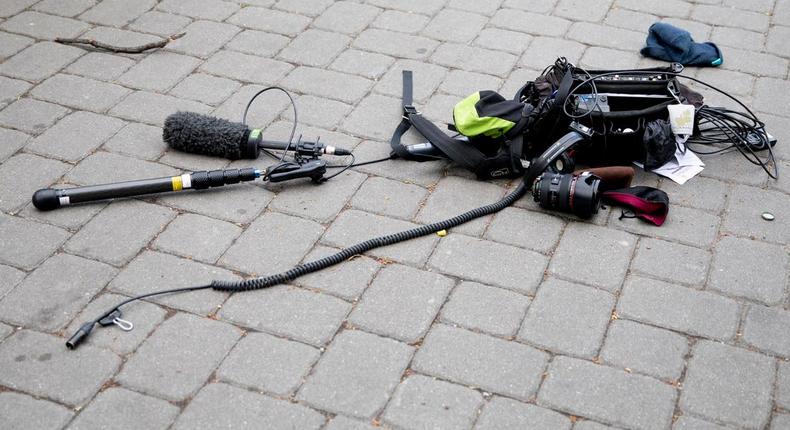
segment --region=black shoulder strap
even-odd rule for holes
[[[473,171],[485,159],[484,155],[464,141],[451,138],[435,125],[423,117],[413,105],[413,79],[411,71],[403,70],[403,95],[402,100],[403,114],[402,119],[392,136],[390,143],[394,154],[401,158],[408,159],[412,156],[400,142],[403,135],[413,126],[432,144],[440,150],[447,156],[460,165]]]

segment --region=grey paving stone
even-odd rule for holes
[[[703,209],[717,213],[723,209],[726,200],[727,190],[726,184],[716,180],[703,177],[697,177],[687,186],[682,186],[668,180],[662,180],[660,188],[667,192],[674,204]]]
[[[475,45],[485,48],[505,51],[517,55],[522,54],[534,38],[530,35],[519,32],[494,28],[486,28],[479,32],[474,42]],[[471,94],[472,91],[468,91],[467,94]],[[477,4],[475,2],[469,4]]]
[[[790,363],[780,360],[778,364],[778,374],[776,384],[776,388],[775,401],[777,405],[787,410],[790,403]]]
[[[122,99],[132,91],[117,85],[71,75],[59,74],[48,79],[31,91],[31,96],[47,101],[60,104],[77,109],[86,110],[102,113],[118,103]]]
[[[240,295],[233,295],[222,307],[221,318],[242,326],[249,327],[317,346],[321,346],[330,341],[351,309],[350,304],[333,296],[313,292],[290,286],[279,286]],[[266,303],[268,307],[266,312],[261,312],[260,303]]]
[[[395,57],[417,59],[427,59],[438,44],[438,42],[421,36],[414,36],[387,30],[375,29],[370,28],[363,31],[355,40],[352,45],[357,48],[369,51],[377,52]]]
[[[213,371],[230,350],[241,335],[240,330],[228,324],[183,313],[178,313],[163,323],[137,350],[115,379],[124,386],[173,401],[181,401],[193,396],[207,380]]]
[[[367,179],[355,194],[351,202],[351,206],[370,212],[405,219],[410,219],[414,216],[428,192],[419,186],[413,185],[378,177],[372,177]]]
[[[477,416],[478,409],[483,402],[482,396],[477,392],[468,388],[420,375],[411,375],[399,385],[383,416],[384,422],[402,428],[425,428],[466,429],[470,428]]]
[[[617,291],[620,287],[624,278],[630,262],[637,239],[631,235],[585,223],[572,222],[565,230],[558,246],[554,252],[549,271],[553,274],[576,281],[600,287],[612,292]]]
[[[160,42],[162,38],[149,34],[140,33],[132,31],[119,29],[111,27],[97,26],[82,35],[85,38],[90,38],[101,41],[105,43],[123,46],[137,46],[154,42]]]
[[[518,338],[552,351],[589,358],[595,357],[602,344],[615,302],[615,298],[606,292],[555,279],[549,279],[541,285],[533,302],[528,309]]]
[[[294,67],[286,63],[265,58],[261,58],[232,51],[221,51],[213,55],[200,68],[202,71],[240,81],[265,84],[272,84],[278,81],[286,75]]]
[[[494,90],[499,88],[502,84],[502,80],[496,77],[490,75],[464,71],[460,70],[451,70],[439,88],[439,90],[444,92],[462,97],[465,97],[482,88]]]
[[[406,342],[414,342],[422,338],[435,318],[455,282],[443,276],[399,265],[390,265],[381,270],[365,293],[348,319],[349,323],[362,329]]]
[[[121,56],[97,52],[90,52],[77,60],[66,68],[67,72],[95,79],[107,81],[113,81],[136,63],[132,60]]]
[[[168,146],[162,141],[162,130],[161,128],[138,123],[129,123],[114,135],[103,145],[103,149],[120,154],[129,155],[148,160],[154,160],[160,157]]]
[[[755,75],[759,77],[767,76],[776,77],[784,77],[788,64],[786,59],[773,55],[763,53],[752,50],[743,50],[730,47],[727,51],[727,63],[723,64],[724,68],[738,71]]]
[[[236,35],[232,40],[225,45],[226,49],[262,56],[267,58],[272,57],[290,42],[289,38],[281,35],[252,30],[245,30]]]
[[[358,33],[367,27],[370,22],[378,15],[381,10],[373,6],[344,1],[335,2],[318,17],[315,20],[312,25],[319,28],[342,33],[351,34]]]
[[[213,280],[237,280],[237,276],[226,270],[165,254],[152,251],[144,251],[123,269],[119,275],[109,284],[107,289],[127,295],[138,295],[160,290],[166,288],[177,288],[204,285]],[[214,312],[225,301],[227,294],[212,290],[204,290],[170,296],[166,295],[152,298],[151,301],[170,307],[200,314],[207,315]]]
[[[50,185],[63,175],[70,166],[59,161],[43,158],[32,154],[20,153],[5,161],[0,167],[0,209],[9,212],[14,212],[30,201],[33,194],[36,190]]]
[[[578,420],[574,425],[573,430],[617,430],[618,428],[616,427],[605,425],[594,421],[588,420]]]
[[[153,7],[156,3],[156,0],[142,0],[131,2],[123,0],[107,0],[98,4],[79,16],[80,19],[91,22],[111,26],[115,26],[119,27],[125,25]]]
[[[370,424],[359,421],[340,415],[336,415],[327,425],[325,428],[327,430],[375,430],[378,428]]]
[[[786,91],[790,88],[785,80],[769,78],[756,79],[755,90],[755,96],[754,107],[761,110],[774,113],[778,115],[785,116],[790,115],[790,108],[776,98],[776,94]]]
[[[659,228],[653,225],[637,219],[616,219],[620,216],[618,211],[612,211],[609,225],[636,234],[670,240],[697,247],[707,247],[713,243],[717,235],[720,219],[716,216],[704,211],[678,206],[673,206],[664,224]]]
[[[739,28],[720,27],[716,26],[713,30],[710,40],[720,46],[730,46],[745,49],[761,49],[765,43],[766,34],[761,33]]]
[[[688,340],[682,336],[669,331],[625,320],[616,320],[611,323],[603,348],[600,353],[601,359],[606,363],[640,372],[661,379],[674,381],[679,379],[685,365],[684,359],[688,351]]]
[[[566,37],[587,44],[628,51],[636,51],[645,45],[642,39],[644,32],[639,32],[607,26],[602,24],[582,22],[577,22],[572,24]]]
[[[560,218],[547,214],[510,207],[496,214],[484,234],[484,238],[495,241],[532,249],[539,252],[546,253],[554,249],[559,240],[563,229],[566,223]]]
[[[68,182],[83,185],[88,185],[124,181],[143,178],[151,178],[171,176],[181,172],[168,166],[108,152],[98,151],[84,159],[64,177]]]
[[[266,212],[252,223],[224,255],[220,260],[220,264],[225,265],[253,274],[265,275],[289,269],[301,260],[313,246],[323,232],[323,227],[316,223],[295,217],[272,212]],[[287,237],[287,244],[279,241]]]
[[[32,39],[24,36],[4,32],[0,32],[0,58],[5,58],[10,57],[36,41]]]
[[[738,23],[738,27],[760,32],[768,31],[769,17],[762,13],[740,10],[729,7],[709,5],[697,5],[692,9],[691,18],[694,20],[716,25],[721,25],[726,26],[736,22]]]
[[[354,210],[346,210],[339,215],[322,237],[321,242],[328,245],[343,248],[348,247],[373,237],[390,234],[414,228],[416,224]],[[439,237],[431,235],[380,248],[373,249],[368,254],[415,265],[424,265]]]
[[[476,72],[492,74],[504,78],[510,73],[518,58],[513,55],[508,53],[454,43],[444,43],[436,49],[431,58],[436,63],[444,66]]]
[[[0,324],[0,340],[4,339],[14,332],[14,328],[5,324]]]
[[[210,105],[217,105],[226,99],[233,93],[239,89],[241,85],[234,81],[200,73],[191,75],[182,81],[171,90],[170,94],[180,97],[192,99]]]
[[[253,221],[275,195],[262,187],[250,184],[240,184],[227,188],[203,190],[198,192],[176,193],[162,196],[158,200],[165,205],[200,214],[237,223],[247,223]]]
[[[309,408],[283,400],[278,400],[242,389],[237,388],[224,384],[209,384],[199,392],[175,423],[174,429],[190,429],[198,427],[229,428],[280,428],[319,429],[323,424],[326,418],[321,414]]]
[[[63,38],[75,37],[79,35],[90,27],[85,23],[75,20],[32,11],[26,11],[12,17],[0,25],[0,29],[6,30],[15,33],[19,33],[39,39],[54,39],[58,37],[65,37]]]
[[[766,49],[768,52],[786,57],[790,56],[790,51],[783,41],[790,37],[790,28],[782,26],[774,26],[770,28],[767,36]]]
[[[308,29],[294,38],[288,46],[279,53],[278,58],[282,59],[291,63],[309,66],[326,66],[342,51],[347,47],[351,40],[348,36],[330,32],[314,29]]]
[[[530,404],[526,404],[502,397],[495,397],[487,402],[475,424],[475,429],[482,430],[492,430],[508,428],[548,428],[560,430],[571,430],[571,419],[559,413]]]
[[[111,326],[102,329],[98,328],[93,331],[90,337],[85,340],[85,344],[108,349],[120,355],[125,355],[134,351],[165,318],[166,311],[158,306],[145,302],[134,302],[136,303],[122,307],[122,319],[132,322],[135,326],[132,331],[126,332],[115,326]],[[70,335],[78,330],[81,325],[96,318],[128,297],[110,293],[106,293],[99,296],[86,306],[78,316],[74,318],[65,333]]]
[[[625,284],[618,303],[617,312],[622,317],[687,333],[692,335],[722,340],[731,339],[735,334],[737,328],[740,310],[737,302],[713,293],[695,290],[645,278],[631,277]]]
[[[119,266],[126,264],[168,223],[177,215],[172,210],[159,206],[137,201],[121,201],[111,204],[95,217],[66,243],[65,249],[73,253]],[[125,222],[118,221],[125,218]]]
[[[20,130],[29,133],[40,133],[66,114],[68,110],[60,106],[27,98],[23,98],[14,102],[5,108],[0,113],[0,126],[3,126]]]
[[[701,159],[706,163],[706,167],[700,175],[725,181],[758,186],[765,184],[767,177],[764,171],[748,162],[744,163],[743,157],[738,153],[733,152],[712,156],[702,156]],[[689,183],[693,185],[696,181]]]
[[[79,349],[69,350],[64,347],[64,338],[27,330],[20,330],[0,344],[0,383],[12,389],[55,400],[70,406],[78,406],[89,400],[117,370],[121,363],[121,359],[111,352],[83,345]]]
[[[457,234],[451,234],[441,240],[436,250],[429,261],[429,266],[444,273],[467,279],[505,288],[528,294],[533,293],[542,279],[547,261],[546,257],[534,252],[494,242],[480,240]],[[516,271],[503,271],[500,267],[501,261],[506,261],[521,269]]]
[[[629,428],[658,429],[667,428],[671,423],[677,392],[671,386],[641,375],[631,374],[582,360],[561,356],[555,358],[550,365],[537,400],[538,404],[568,413],[598,420]]]
[[[287,107],[290,107],[288,98],[277,92],[262,93],[256,100],[250,108],[248,112],[248,122],[258,128],[264,128],[278,118],[283,110]],[[213,111],[212,115],[232,121],[237,122],[241,120],[245,108],[251,97],[266,87],[260,85],[244,85],[229,98]],[[292,124],[288,124],[287,133],[283,127],[283,135],[274,135],[267,129],[264,135],[268,138],[273,138],[277,137],[281,140],[286,140],[290,134]]]
[[[469,42],[477,36],[487,21],[487,17],[477,14],[461,10],[445,9],[438,13],[424,29],[421,33],[426,36],[436,40],[458,42],[460,43]]]
[[[423,223],[429,223],[449,218],[472,209],[500,201],[506,190],[494,184],[475,180],[469,180],[457,177],[449,176],[440,181],[428,198],[416,217],[416,221]],[[481,235],[487,224],[491,221],[491,217],[482,217],[453,228],[449,232],[457,232],[477,236]]]
[[[771,408],[771,394],[775,372],[774,360],[756,353],[711,341],[701,341],[694,346],[678,407],[683,411],[715,421],[748,428],[762,428],[769,420]]]
[[[285,88],[300,92],[342,101],[348,103],[354,103],[361,99],[368,91],[372,83],[367,79],[357,76],[332,71],[306,67],[298,67],[287,76],[281,83]]]
[[[195,69],[200,64],[200,60],[193,57],[186,56],[167,52],[154,52],[146,57],[118,78],[120,83],[130,87],[161,92],[166,90],[172,87]]]
[[[27,148],[35,152],[61,159],[68,161],[77,161],[96,149],[125,125],[124,121],[114,118],[83,111],[78,111],[64,118],[30,143]]]
[[[783,302],[786,296],[786,273],[790,264],[790,258],[787,253],[782,247],[761,242],[728,236],[723,238],[716,244],[709,283],[710,288],[731,296],[747,298],[769,305],[775,305]]]
[[[489,23],[494,26],[507,29],[536,35],[551,36],[563,36],[570,26],[571,22],[565,19],[536,13],[519,10],[500,9],[493,17]]]
[[[9,266],[4,265],[0,265],[0,280],[3,280],[0,283],[0,297],[3,297],[17,285],[19,284],[26,275],[26,273]]]
[[[772,308],[755,305],[751,305],[746,316],[743,329],[743,340],[747,343],[763,351],[786,357],[790,357],[790,338],[788,329],[790,326],[790,312],[777,308]]]
[[[387,9],[395,9],[407,12],[418,10],[423,13],[432,15],[439,11],[444,6],[445,2],[440,0],[426,0],[422,1],[418,0],[371,0],[371,3]]]
[[[26,134],[15,130],[0,128],[0,139],[3,143],[2,147],[0,147],[0,161],[4,161],[13,155],[29,141],[30,137]]]
[[[488,333],[498,336],[513,336],[517,331],[531,300],[527,297],[498,288],[470,282],[464,282],[455,288],[449,300],[442,309],[441,320],[474,330]]]
[[[29,396],[13,392],[2,392],[0,396],[0,420],[6,429],[17,429],[34,428],[44,430],[55,430],[63,428],[72,418],[73,412],[62,406],[46,400],[36,399]]]
[[[370,25],[371,27],[411,34],[416,34],[427,25],[431,18],[411,11],[406,12],[395,10],[383,10]]]
[[[637,0],[618,0],[614,5],[627,9],[641,11],[654,14],[660,16],[671,16],[684,17],[688,16],[692,5],[678,0],[672,0],[658,3],[648,3]]]
[[[342,413],[360,418],[371,419],[383,408],[398,383],[412,356],[413,348],[407,345],[360,331],[351,330],[340,333],[328,348],[305,383],[299,391],[296,398],[313,406],[336,413]]]
[[[443,169],[446,164],[446,161],[433,161],[416,163],[405,160],[391,160],[385,162],[357,167],[353,169],[374,175],[397,180],[409,184],[416,184],[428,187],[436,183],[443,175]],[[364,141],[355,148],[355,153],[358,159],[374,160],[388,157],[392,148],[386,143],[370,141]],[[391,99],[380,96],[374,95],[364,100],[352,115],[363,121],[367,122],[367,118],[363,118],[364,114],[363,108],[368,100],[374,98],[387,100],[387,104]],[[342,127],[349,127],[348,122]]]
[[[0,213],[0,226],[3,232],[3,240],[0,240],[0,262],[24,269],[31,270],[43,261],[65,242],[69,235],[67,231],[56,227]]]
[[[117,273],[112,267],[101,263],[65,254],[57,254],[45,262],[24,280],[21,285],[4,297],[0,303],[0,311],[5,321],[30,328],[53,332],[65,326]]]
[[[781,214],[790,209],[790,202],[785,195],[775,191],[764,190],[745,186],[736,186],[732,192],[722,225],[723,231],[760,240],[785,244],[790,243],[790,232],[787,227],[787,223],[784,219],[780,218],[773,222],[766,222],[761,219],[761,214],[766,211],[775,214]]]
[[[707,275],[711,254],[707,251],[688,246],[651,238],[642,238],[630,267],[633,272],[644,274],[668,281],[682,283],[697,287],[704,284]]]
[[[726,428],[700,419],[684,415],[678,418],[675,422],[672,428],[674,430],[726,430]]]
[[[548,354],[523,344],[503,340],[457,328],[437,324],[429,333],[420,349],[415,356],[412,366],[414,370],[466,385],[524,400],[530,399],[536,392],[549,357]]]
[[[297,35],[303,31],[312,20],[307,17],[290,13],[256,7],[244,7],[225,21],[243,27],[270,32],[277,33],[292,37]]]
[[[0,74],[29,81],[40,81],[55,73],[85,53],[84,51],[78,48],[63,45],[46,41],[37,43],[27,48],[0,64]]]
[[[368,286],[376,273],[379,269],[380,265],[370,258],[362,256],[355,256],[338,265],[332,266],[321,271],[298,278],[294,282],[299,285],[312,289],[316,289],[352,301],[356,300]],[[315,260],[336,253],[338,249],[321,246],[317,246],[305,257],[304,262]]]
[[[332,179],[326,187],[310,181],[297,181],[279,186],[270,186],[269,189],[278,193],[270,205],[272,209],[287,213],[309,218],[324,223],[331,221],[345,206],[347,202],[367,177],[357,172],[347,171]]]
[[[639,31],[647,28],[655,22],[659,20],[656,16],[641,12],[638,12],[625,9],[613,8],[608,11],[603,22],[606,24],[614,26]]]
[[[25,93],[32,85],[24,81],[4,77],[0,76],[0,109],[19,99],[21,95]]]
[[[774,413],[771,423],[771,430],[778,430],[785,429],[790,427],[790,414],[786,414]]]
[[[195,21],[182,30],[186,33],[183,37],[175,40],[167,46],[168,49],[202,58],[208,58],[234,37],[242,29],[232,25],[210,21]]]
[[[192,21],[188,18],[183,16],[154,11],[150,11],[142,15],[128,26],[132,30],[155,34],[163,37],[167,37],[176,34]]]
[[[280,0],[273,6],[278,9],[304,15],[313,16],[319,15],[329,6],[335,1],[333,0]]]
[[[596,70],[611,68],[618,69],[632,69],[638,67],[640,58],[634,51],[630,52],[604,47],[594,46],[587,49],[579,62],[580,66],[586,68]]]
[[[250,333],[240,341],[223,362],[217,371],[217,377],[221,380],[282,396],[287,396],[293,393],[318,359],[320,355],[319,350],[300,343],[278,338],[262,333]]]
[[[77,430],[82,429],[108,428],[133,430],[138,428],[157,429],[167,429],[179,413],[179,408],[163,400],[147,396],[118,387],[112,387],[100,393],[79,415],[70,425],[69,429]]]
[[[554,12],[555,15],[574,20],[598,22],[603,20],[610,8],[613,0],[597,0],[593,1],[575,0],[560,0]]]
[[[209,112],[211,108],[203,104],[196,102],[159,94],[142,91],[138,91],[132,93],[110,111],[110,114],[123,118],[159,126],[161,126],[167,116],[178,111],[191,111],[205,114]]]
[[[234,224],[194,214],[181,214],[153,241],[153,246],[158,249],[188,258],[211,263],[216,262],[219,258],[241,233],[242,229]]]
[[[402,113],[401,100],[376,94],[371,94],[363,99],[341,125],[342,130],[349,132],[354,135],[372,138],[379,141],[386,141],[392,136],[385,132],[380,125],[389,118]],[[360,145],[360,149],[366,150],[364,155],[371,155],[367,152],[378,154],[386,150],[386,154],[378,157],[372,156],[371,159],[385,158],[392,150],[389,145],[374,142],[375,145],[382,145],[375,148],[365,148],[366,145]],[[436,162],[425,162],[418,165],[429,165],[435,169]],[[442,175],[435,175],[434,183]],[[371,166],[364,166],[363,170],[371,168]],[[388,162],[382,165],[388,165],[392,162]],[[372,166],[381,166],[382,164],[377,164]]]
[[[0,17],[10,17],[22,11],[37,2],[34,0],[14,0],[5,2],[0,6]]]
[[[239,5],[230,2],[215,0],[211,0],[207,1],[203,0],[165,0],[158,5],[157,9],[176,14],[188,16],[194,18],[221,21],[229,17],[239,9]]]

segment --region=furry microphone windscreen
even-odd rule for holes
[[[163,131],[163,139],[171,148],[190,153],[224,157],[230,159],[237,159],[242,158],[242,150],[247,140],[250,130],[246,125],[197,113],[180,111],[168,116],[165,121]]]

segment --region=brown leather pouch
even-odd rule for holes
[[[601,178],[601,183],[599,189],[602,192],[610,190],[630,187],[632,181],[635,174],[634,168],[627,166],[608,166],[606,167],[600,167],[576,170],[573,174],[579,174],[583,172],[589,172]]]

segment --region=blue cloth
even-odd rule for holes
[[[673,26],[665,23],[654,23],[649,29],[646,45],[641,51],[642,55],[662,60],[694,66],[717,66],[723,63],[722,53],[716,45],[710,42],[700,43],[695,42],[688,31]]]

